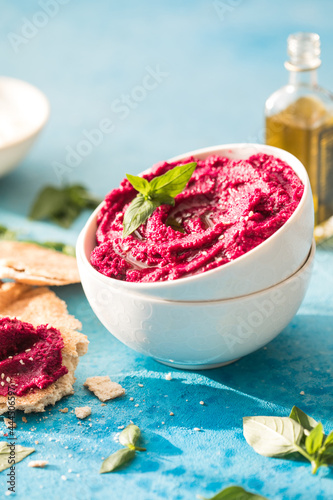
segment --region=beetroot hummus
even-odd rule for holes
[[[128,237],[122,238],[124,213],[137,193],[128,180],[124,179],[119,187],[108,194],[98,216],[97,245],[91,255],[91,264],[101,273],[112,278],[134,282],[153,282],[177,279],[210,270],[234,260],[266,240],[284,224],[294,212],[302,197],[304,186],[290,166],[275,157],[258,153],[246,160],[232,160],[225,157],[211,156],[204,160],[187,159],[180,162],[156,164],[145,177],[149,182],[154,176],[159,176],[178,165],[197,160],[197,167],[183,192],[175,197],[175,206],[162,205],[157,208],[147,221]]]
[[[22,396],[35,389],[44,389],[69,371],[62,364],[62,355],[61,350],[64,345],[60,332],[56,329],[45,325],[41,325],[36,328],[29,323],[23,322],[16,319],[4,318],[0,318],[0,396],[7,396],[9,387],[12,393],[14,392],[16,396]]]

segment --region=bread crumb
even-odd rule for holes
[[[76,407],[75,410],[75,414],[77,418],[83,419],[91,415],[91,407],[87,406],[83,407]]]
[[[140,387],[144,387],[145,386],[141,383],[138,383],[139,388]]]
[[[306,393],[304,391],[300,391],[300,395],[304,395]]]
[[[170,416],[174,416],[174,413],[172,412],[169,413]]]
[[[16,422],[14,422],[14,421],[10,419],[5,417],[4,420],[5,426],[8,428],[16,428],[17,426]]]
[[[68,408],[62,408],[64,409],[59,409],[59,411],[63,413],[67,413],[69,411]]]
[[[97,376],[93,377],[90,377],[85,380],[84,386],[94,393],[102,402],[112,399],[114,399],[125,394],[125,389],[119,384],[115,382],[112,382],[109,376]]]
[[[172,378],[171,372],[170,372],[166,374],[165,379],[169,381],[173,379]]]
[[[27,419],[24,415],[22,418],[22,421],[25,423],[27,423]]]
[[[196,427],[192,430],[197,431],[201,431],[201,429],[197,427]]]
[[[62,480],[66,481],[67,480],[66,476],[62,475],[61,478]]]
[[[204,401],[200,401],[200,405],[204,405],[205,404]]]
[[[132,397],[129,398],[130,401],[134,401],[134,398]]]
[[[29,467],[38,468],[44,468],[47,464],[48,466],[48,461],[44,460],[33,460],[35,461],[30,461],[28,464]]]
[[[139,407],[139,404],[136,404],[133,406],[138,407]]]
[[[39,443],[39,441],[37,440],[35,440],[35,444],[38,445]]]
[[[106,406],[106,404],[105,403],[101,403],[101,406]]]

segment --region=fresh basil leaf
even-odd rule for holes
[[[47,186],[39,192],[29,214],[29,218],[35,220],[39,220],[52,217],[56,213],[62,210],[66,203],[66,196],[65,192],[57,188],[51,186]]]
[[[333,446],[333,430],[326,438],[324,444],[325,447],[332,446]]]
[[[141,431],[140,431],[139,427],[133,424],[130,424],[120,433],[119,438],[119,442],[124,446],[141,451],[145,451],[145,448],[140,448],[136,447],[136,444],[139,439],[141,435]]]
[[[36,242],[36,244],[38,244],[46,248],[52,249],[59,252],[63,253],[63,254],[75,257],[76,253],[75,251],[75,247],[70,245],[58,242],[48,242],[40,243]]]
[[[10,467],[16,464],[11,463],[7,463],[11,453],[11,449],[10,444],[5,442],[0,442],[0,471],[6,470]],[[21,461],[36,450],[33,448],[26,447],[19,445],[15,445],[15,455],[12,456],[15,460],[15,463],[17,463]],[[14,447],[13,450],[14,453]]]
[[[174,218],[169,216],[166,221],[166,225],[170,227],[174,230],[183,233],[185,233],[185,231],[181,224]]]
[[[11,241],[16,240],[17,236],[17,232],[12,230],[9,230],[6,226],[0,225],[0,240],[9,240]]]
[[[135,176],[128,174],[126,174],[127,179],[134,188],[137,191],[144,195],[148,195],[150,190],[150,183],[144,178],[139,176]]]
[[[94,208],[100,203],[99,199],[90,194],[83,185],[68,185],[61,188],[57,188],[52,186],[47,186],[39,192],[30,212],[29,218],[36,220],[48,219],[63,227],[68,228],[84,209],[90,209]]]
[[[318,424],[318,422],[311,417],[309,416],[296,406],[293,406],[293,407],[289,416],[289,417],[297,422],[305,429],[309,431],[312,431]]]
[[[243,430],[244,436],[249,445],[259,454],[270,457],[281,457],[287,454],[299,451],[299,444],[303,435],[303,428],[298,422],[288,417],[276,417],[256,416],[254,417],[245,417],[243,420]]]
[[[199,497],[205,500],[267,500],[267,498],[257,494],[251,493],[247,491],[243,488],[239,486],[231,486],[224,489],[218,493],[214,496],[207,499],[203,497]]]
[[[314,455],[320,448],[321,447],[324,436],[323,430],[323,426],[320,422],[317,425],[310,433],[306,438],[305,442],[305,446],[307,451],[310,455]]]
[[[166,194],[162,193],[153,193],[150,197],[152,200],[158,202],[158,205],[167,204],[174,206],[175,204],[175,199],[172,197]]]
[[[127,464],[133,460],[135,456],[135,450],[127,448],[122,448],[104,460],[100,469],[100,473],[105,473],[112,472],[117,469],[126,464]]]
[[[154,211],[158,205],[151,200],[146,200],[142,194],[138,194],[134,199],[126,211],[124,216],[123,223],[123,239],[129,235],[143,224]]]
[[[177,166],[160,176],[153,178],[150,184],[151,190],[154,194],[158,194],[163,193],[168,195],[174,197],[181,193],[186,186],[196,167],[198,163],[192,162],[184,165]]]

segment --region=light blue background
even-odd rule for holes
[[[267,96],[288,80],[284,67],[287,34],[298,30],[318,32],[321,36],[323,64],[319,74],[322,85],[333,89],[333,5],[331,1],[301,1],[227,0],[219,2],[192,0],[160,2],[149,1],[71,0],[58,8],[58,12],[25,43],[12,47],[13,34],[20,35],[26,22],[35,20],[42,8],[37,1],[0,1],[0,74],[27,80],[43,90],[51,102],[51,117],[34,148],[18,169],[0,181],[0,223],[19,229],[40,240],[51,239],[73,243],[89,214],[85,212],[69,231],[42,222],[30,223],[25,218],[32,200],[42,185],[60,183],[54,169],[54,162],[64,163],[68,147],[76,149],[84,137],[84,130],[91,131],[105,118],[112,120],[115,129],[62,180],[83,183],[102,197],[120,181],[126,172],[135,174],[156,162],[192,149],[222,143],[247,141],[263,142],[263,106]],[[167,368],[126,348],[116,340],[102,327],[89,308],[79,285],[62,288],[56,292],[67,301],[69,310],[83,322],[83,330],[90,338],[89,353],[81,360],[77,372],[76,393],[42,415],[28,416],[28,424],[23,424],[18,416],[18,442],[27,445],[40,441],[33,459],[48,459],[50,464],[45,470],[27,468],[28,459],[17,465],[17,498],[82,499],[193,499],[198,494],[209,496],[230,484],[238,484],[274,499],[328,499],[333,497],[333,471],[325,469],[312,478],[309,465],[260,457],[247,445],[242,435],[242,416],[258,414],[287,415],[294,403],[323,422],[327,432],[333,429],[332,408],[332,327],[333,254],[322,250],[317,253],[315,271],[308,294],[298,314],[280,336],[265,348],[226,368],[198,373],[172,371],[173,381],[165,381]],[[114,439],[119,426],[128,424],[131,419],[142,428],[148,452],[138,456],[129,468],[116,474],[98,475],[101,459],[119,448]],[[124,94],[131,94],[147,73],[147,65],[169,74],[123,119],[110,108]],[[86,376],[108,374],[127,389],[127,397],[109,402],[105,408],[81,386]],[[92,405],[92,419],[79,426],[75,416],[58,412],[61,407],[74,408],[79,405]],[[5,473],[0,474],[0,497],[6,492]],[[203,427],[203,432],[194,432],[193,427]]]

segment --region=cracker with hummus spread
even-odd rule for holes
[[[5,283],[0,283],[0,322],[7,318],[10,322],[14,317],[21,322],[26,322],[24,326],[31,329],[32,335],[41,328],[44,332],[50,329],[51,333],[57,330],[61,335],[60,341],[63,346],[61,350],[62,360],[60,360],[61,368],[66,373],[45,388],[33,390],[22,396],[15,396],[15,410],[22,410],[26,413],[43,411],[47,405],[54,404],[63,397],[72,394],[75,380],[74,372],[78,364],[79,357],[87,353],[88,341],[86,336],[77,331],[81,328],[81,323],[68,313],[66,303],[56,296],[54,292],[45,287],[34,288],[25,284]],[[23,359],[27,360],[33,349],[24,349],[9,356],[11,363],[16,357],[21,359],[20,364],[24,365]],[[0,414],[7,412],[8,397],[0,394]],[[6,383],[6,375],[1,373],[1,382]],[[0,361],[4,361],[3,356]],[[4,348],[1,344],[0,349]]]
[[[15,280],[17,282],[32,285],[40,285],[57,286],[81,282],[80,280],[75,257],[66,255],[52,249],[42,247],[36,244],[16,241],[0,241],[0,279],[7,278]]]

